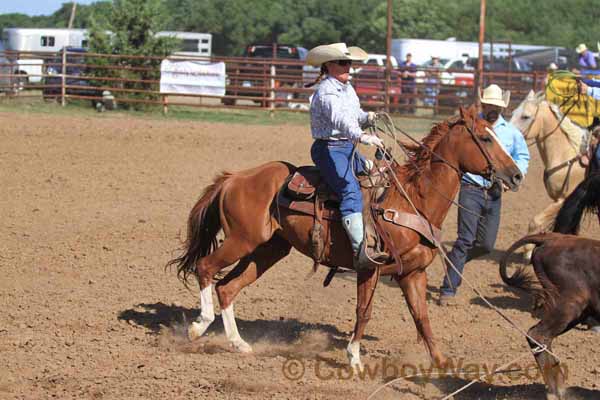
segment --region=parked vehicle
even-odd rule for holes
[[[352,78],[352,82],[358,97],[363,102],[370,102],[374,101],[381,102],[385,102],[385,69],[381,67],[364,67],[357,73],[353,74]],[[389,89],[391,104],[399,104],[401,92],[401,76],[400,72],[396,70],[392,70],[390,81],[391,85]],[[372,106],[365,105],[366,109]]]
[[[475,81],[475,72],[478,63],[478,59],[465,57],[460,59],[450,61],[445,65],[445,69],[441,76],[441,84],[437,104],[440,106],[454,108],[472,102],[474,81]],[[531,64],[527,61],[516,58],[495,58],[490,61],[489,57],[484,57],[483,70],[489,74],[484,76],[483,86],[493,83],[497,84],[506,89],[511,89],[511,86],[518,85],[525,83],[530,84],[532,81],[532,76],[520,74],[523,73],[531,72]],[[516,73],[516,75],[510,76],[503,73],[510,72]],[[492,75],[488,73],[500,72],[504,74]]]
[[[93,86],[87,76],[87,68],[84,66],[86,49],[74,47],[67,47],[66,68],[65,74],[69,76],[65,79],[66,93],[68,95],[92,97],[97,97],[97,99],[91,99],[94,106],[101,101],[102,91]],[[61,96],[62,74],[63,67],[62,60],[62,50],[53,58],[48,60],[45,67],[46,72],[48,76],[45,79],[43,91],[43,97],[46,99],[52,99]]]
[[[12,65],[8,65],[12,62],[5,56],[4,49],[3,45],[0,42],[0,92],[7,92],[5,93],[13,92],[15,89],[14,80],[12,76],[13,70]]]
[[[270,66],[249,61],[244,63],[227,65],[227,74],[228,74],[226,95],[234,96],[265,97],[269,96],[269,90],[265,88],[268,87],[270,82]],[[253,44],[246,47],[243,57],[250,59],[270,59],[274,58],[286,61],[298,61],[298,63],[282,65],[277,65],[275,69],[275,75],[283,78],[275,80],[275,88],[287,85],[291,87],[297,85],[291,82],[303,76],[303,67],[300,62],[307,53],[306,49],[300,47],[288,45],[276,45],[276,50],[274,54],[274,46],[271,44]],[[235,104],[236,99],[230,98],[222,98],[222,104],[231,105]],[[256,99],[255,102],[261,102]]]

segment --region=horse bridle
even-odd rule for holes
[[[466,123],[465,126],[466,128],[475,142],[485,159],[488,164],[487,167],[487,172],[489,175],[489,180],[493,183],[496,179],[496,169],[494,165],[491,157],[489,153],[485,148],[475,133],[475,124],[476,118],[473,118],[471,129]]]
[[[524,139],[527,140],[528,138],[529,133],[531,130],[533,125],[537,118],[539,112],[540,106],[539,102],[538,104],[537,102],[535,114],[532,119],[527,128],[523,134]],[[527,144],[529,146],[533,145],[536,141],[534,140],[533,142]],[[551,134],[554,132],[553,130]],[[549,136],[548,134],[546,137]]]

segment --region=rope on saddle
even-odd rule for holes
[[[563,70],[559,70],[551,74],[546,85],[546,89],[559,98],[563,99],[558,108],[562,110],[565,105],[571,103],[560,120],[557,125],[551,133],[558,129],[563,121],[568,115],[574,107],[583,104],[585,108],[586,116],[586,120],[588,120],[590,114],[589,99],[587,95],[582,95],[579,91],[579,85],[582,78],[578,75],[572,72]],[[568,91],[559,90],[556,85],[561,82],[574,83],[574,85],[567,85]]]

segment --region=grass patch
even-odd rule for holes
[[[150,107],[144,111],[126,110],[122,109],[100,113],[93,108],[90,101],[78,100],[69,102],[66,107],[62,107],[58,102],[46,101],[31,92],[25,92],[27,96],[8,97],[0,96],[0,112],[38,113],[55,115],[93,117],[102,118],[119,116],[129,118],[145,118],[160,120],[184,120],[231,124],[274,125],[288,124],[306,126],[309,130],[309,113],[294,112],[278,110],[271,114],[268,110],[256,109],[258,110],[230,109],[225,108],[213,109],[196,107],[176,106],[170,106],[167,115],[162,114],[162,106]],[[394,122],[397,127],[411,134],[421,136],[429,132],[435,119],[411,118],[394,116]]]

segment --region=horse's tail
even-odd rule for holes
[[[218,246],[217,235],[222,228],[220,219],[219,198],[224,182],[231,176],[231,173],[225,172],[215,178],[212,184],[205,188],[204,192],[191,211],[188,220],[188,225],[187,238],[183,248],[183,254],[179,257],[173,259],[167,263],[166,268],[176,265],[178,278],[187,286],[189,276],[197,274],[196,267],[197,263],[201,258],[206,256],[213,252]]]
[[[508,276],[507,269],[509,257],[520,247],[529,244],[533,244],[537,246],[543,245],[548,238],[548,234],[542,234],[529,235],[522,238],[513,244],[505,253],[500,262],[499,272],[503,282],[509,286],[515,287],[530,292],[539,292],[540,289],[537,280],[526,271],[526,266],[520,266],[512,276]]]
[[[580,225],[584,212],[596,212],[600,211],[600,174],[593,174],[579,184],[569,196],[565,200],[563,205],[559,211],[554,222],[553,231],[559,233],[576,235],[579,231]]]

